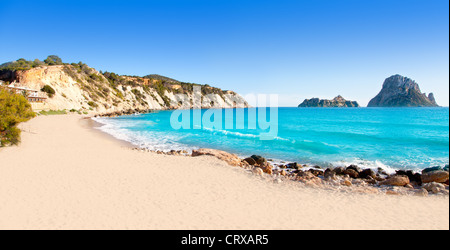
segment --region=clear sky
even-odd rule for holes
[[[21,1],[0,0],[0,63],[23,58],[33,61],[36,57],[42,60],[52,53],[58,55],[66,62],[84,62],[98,70],[141,76],[154,73],[171,77],[182,81],[206,84],[233,90],[243,95],[251,93],[280,94],[280,106],[296,106],[307,97],[333,98],[339,94],[348,99],[357,101],[364,105],[380,91],[384,79],[397,73],[417,80],[423,92],[434,92],[438,103],[447,107],[449,102],[449,0],[175,0],[123,1],[107,0]]]

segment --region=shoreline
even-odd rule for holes
[[[74,115],[38,117],[19,126],[23,130],[21,146],[0,149],[0,157],[5,164],[0,164],[0,203],[0,229],[223,229],[390,229],[449,229],[448,196],[433,196],[427,197],[378,195],[348,191],[357,189],[346,187],[320,189],[297,182],[284,181],[276,182],[266,175],[256,175],[248,169],[233,167],[223,161],[207,155],[194,157],[172,156],[133,150],[85,123],[82,116]],[[295,211],[286,216],[286,211]]]
[[[274,165],[278,165],[297,161],[305,165],[314,166],[318,165],[324,167],[346,167],[350,165],[358,165],[363,168],[370,168],[376,171],[380,168],[391,174],[401,170],[408,171],[410,170],[417,173],[421,172],[424,169],[435,166],[440,166],[444,167],[449,165],[448,157],[444,155],[432,156],[433,161],[426,160],[421,162],[407,162],[408,157],[387,159],[378,157],[354,157],[353,152],[349,152],[345,157],[339,157],[327,158],[327,156],[319,157],[302,158],[296,157],[291,154],[286,156],[280,156],[281,154],[271,154],[266,152],[268,158],[275,159],[270,161]],[[202,148],[194,144],[181,144],[165,143],[160,141],[144,140],[141,138],[135,138],[133,134],[125,133],[118,133],[114,132],[114,127],[110,128],[109,126],[107,130],[103,132],[118,138],[120,140],[124,135],[133,146],[151,150],[156,152],[161,151],[167,153],[173,150],[177,151],[182,150],[191,152],[192,150]],[[234,154],[238,154],[243,159],[259,150],[248,151],[247,149],[246,154],[229,147],[217,147],[209,145],[206,147],[229,152]],[[448,109],[448,107],[406,107],[413,109]],[[100,119],[104,118],[106,121],[111,116],[100,116],[92,117]],[[107,122],[100,121],[102,124],[111,125]],[[265,153],[257,152],[255,153],[264,156]],[[335,108],[316,108],[319,109],[337,109]],[[386,109],[377,107],[368,109]],[[296,108],[294,107],[280,107],[281,109],[286,108]],[[404,108],[393,108],[392,109],[404,109]],[[149,113],[138,113],[141,115]],[[307,110],[312,108],[303,108]],[[290,139],[280,138],[284,140]],[[162,110],[165,111],[172,111],[170,110]],[[222,133],[222,130],[217,131]],[[409,157],[414,159],[414,156]],[[286,151],[290,151],[288,148]]]
[[[251,172],[260,174],[264,173],[273,176],[274,181],[287,181],[300,182],[308,186],[317,187],[335,188],[337,186],[342,186],[362,188],[370,187],[375,189],[366,191],[370,193],[396,195],[409,195],[428,196],[429,194],[436,195],[449,195],[449,186],[448,173],[445,181],[442,176],[436,176],[428,177],[429,173],[436,170],[431,167],[419,171],[411,169],[397,169],[387,166],[387,168],[366,168],[353,164],[325,167],[315,164],[301,163],[278,160],[265,159],[264,156],[254,155],[250,157],[239,155],[216,149],[206,149],[193,146],[188,150],[170,149],[165,151],[159,150],[152,150],[148,148],[139,146],[125,140],[119,139],[107,132],[98,128],[107,125],[90,119],[99,126],[94,129],[122,143],[127,143],[127,146],[137,151],[165,155],[174,156],[195,157],[194,154],[200,150],[205,150],[210,151],[206,154],[220,159],[223,158],[234,159],[230,165],[240,167]],[[437,170],[449,173],[449,166],[447,165]],[[253,157],[262,158],[263,162],[258,164],[251,158]],[[360,190],[357,192],[366,192]],[[425,182],[423,178],[427,178]]]

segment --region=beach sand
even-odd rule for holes
[[[354,194],[307,188],[291,183],[274,184],[211,157],[190,157],[161,155],[136,151],[92,128],[88,121],[77,115],[38,117],[20,126],[23,130],[21,146],[0,149],[0,229],[444,229],[449,230],[449,196],[435,196],[425,197]]]

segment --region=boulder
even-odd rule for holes
[[[443,170],[448,172],[449,170],[449,165],[446,165]]]
[[[249,165],[254,166],[257,164],[255,160],[252,158],[250,157],[243,160],[249,164]]]
[[[344,175],[344,173],[346,169],[343,167],[337,167],[332,170],[337,174],[335,175]]]
[[[373,185],[377,185],[378,183],[378,181],[370,176],[369,176],[365,179],[366,183]]]
[[[332,169],[328,168],[324,173],[324,178],[327,179],[334,179],[336,178],[336,174]]]
[[[307,172],[303,171],[299,171],[297,174],[297,179],[300,180],[309,180],[315,178],[316,178],[316,176],[310,172],[308,170]]]
[[[449,179],[449,172],[445,171],[432,171],[434,172],[429,172],[422,175],[422,182],[425,183],[430,183],[434,182],[439,183],[444,183],[448,181]]]
[[[417,183],[418,185],[422,185],[422,178],[420,173],[413,173],[413,171],[409,170],[408,171],[400,170],[395,172],[397,175],[401,175],[408,176],[408,179],[409,177],[411,183]]]
[[[309,172],[311,172],[314,176],[318,177],[319,176],[323,176],[324,172],[323,170],[315,169],[310,169]]]
[[[377,177],[376,172],[371,169],[366,169],[364,170],[359,173],[359,177],[365,179],[369,178],[370,177],[371,179],[375,179]]]
[[[266,162],[267,163],[264,163],[261,167],[261,168],[265,174],[266,173],[272,175],[273,173],[273,166]]]
[[[429,192],[436,194],[447,189],[445,187],[444,185],[440,183],[433,182],[431,183],[427,183],[423,185],[423,188]]]
[[[299,169],[303,168],[303,166],[297,163],[290,163],[286,165],[287,168],[299,170]]]
[[[260,165],[261,165],[267,162],[267,161],[264,157],[257,155],[252,155],[251,158],[253,158],[259,166]]]
[[[429,172],[439,171],[443,170],[443,168],[439,166],[437,166],[433,167],[427,168],[422,171],[422,174],[431,173]]]
[[[359,173],[355,170],[350,168],[348,168],[342,173],[345,175],[349,175],[350,177],[355,179],[359,177]]]
[[[261,177],[264,173],[262,169],[258,167],[256,167],[253,169],[253,173],[256,175],[260,175]]]
[[[286,165],[278,165],[278,168],[282,169],[286,169],[287,168]]]
[[[351,165],[348,167],[347,168],[348,171],[350,169],[355,171],[359,174],[361,172],[361,168],[355,165]]]
[[[192,157],[204,156],[204,155],[208,156],[212,156],[217,158],[228,163],[229,165],[234,166],[241,166],[241,162],[242,160],[236,155],[223,151],[211,149],[200,149],[196,150],[192,150]]]
[[[400,186],[402,187],[407,185],[410,184],[410,181],[408,177],[406,176],[391,176],[390,178],[380,183],[380,185],[395,186]]]

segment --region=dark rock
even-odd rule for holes
[[[423,184],[422,183],[422,175],[418,173],[414,173],[413,171],[409,170],[408,171],[402,170],[398,170],[397,172],[396,170],[396,175],[401,176],[408,176],[408,177],[410,180],[410,182],[413,182],[418,184],[419,185]]]
[[[369,102],[368,107],[438,107],[434,99],[434,95],[427,95],[421,92],[419,85],[414,81],[406,77],[398,75],[394,75],[386,79],[383,85],[383,87],[379,94]]]
[[[396,175],[403,175],[407,176],[407,172],[403,170],[398,170],[397,172],[396,170]]]
[[[433,167],[427,168],[422,171],[422,175],[423,174],[429,173],[435,171],[439,171],[443,170],[443,168],[439,166],[437,166]]]
[[[355,101],[350,101],[346,100],[341,96],[339,95],[332,100],[328,100],[322,99],[324,100],[319,99],[319,98],[305,99],[303,103],[298,106],[299,107],[360,107],[359,104]]]
[[[328,168],[324,173],[324,178],[329,179],[334,179],[336,176],[336,174],[332,169]]]
[[[382,182],[386,180],[387,179],[380,176],[378,176],[374,179],[378,181],[378,182]]]
[[[254,160],[254,159],[250,157],[251,158],[247,158],[243,160],[249,164],[249,165],[254,166],[258,163]]]
[[[264,157],[256,155],[254,155],[250,157],[253,158],[259,166],[260,165],[261,165],[267,162],[267,161]]]
[[[448,172],[449,170],[449,165],[446,165],[443,169],[443,170]]]
[[[322,176],[324,175],[324,171],[323,170],[315,169],[311,169],[308,171],[314,175],[314,176],[319,177],[317,176]]]
[[[287,168],[299,170],[299,169],[303,168],[303,166],[297,163],[290,163],[286,165]]]
[[[364,170],[359,173],[359,177],[362,178],[366,179],[370,177],[371,179],[375,179],[377,176],[375,172],[371,169],[366,169]]]
[[[349,175],[350,177],[355,179],[359,177],[359,173],[355,170],[351,168],[347,168],[343,173],[345,175]]]
[[[378,181],[370,176],[369,176],[367,177],[366,178],[366,182],[369,184],[373,185],[377,185],[378,183]]]
[[[359,166],[353,165],[351,165],[348,167],[347,168],[348,171],[350,169],[355,171],[359,174],[361,172],[361,168],[357,167]]]
[[[422,175],[418,173],[415,174],[411,177],[409,177],[411,181],[412,182],[418,183],[416,184],[420,186],[423,184],[422,179]]]
[[[302,179],[311,179],[317,177],[314,174],[309,171],[300,171],[297,173],[297,177],[300,177]]]
[[[344,173],[346,169],[343,167],[335,167],[333,171],[338,175],[344,175]]]

